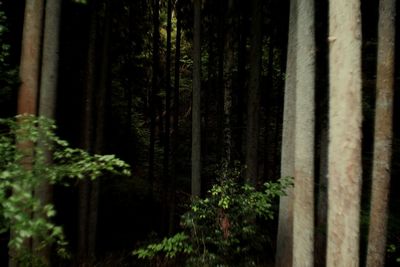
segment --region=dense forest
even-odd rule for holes
[[[400,144],[399,107],[400,55],[398,49],[399,25],[397,0],[217,0],[0,0],[0,266],[18,267],[33,266],[329,266],[400,266],[400,195],[396,194],[400,175]]]

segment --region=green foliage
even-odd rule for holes
[[[33,238],[41,241],[40,249],[50,244],[56,244],[60,256],[68,256],[65,249],[66,243],[62,229],[51,221],[56,212],[53,205],[49,204],[43,205],[32,192],[41,184],[47,182],[51,184],[60,183],[67,185],[76,178],[80,179],[87,178],[94,179],[98,177],[104,172],[129,175],[129,166],[112,155],[91,155],[82,149],[71,148],[67,142],[57,137],[55,133],[56,127],[51,120],[44,118],[37,118],[31,115],[20,115],[13,119],[0,119],[0,171],[0,231],[5,232],[11,229],[12,233],[10,238],[9,247],[16,251],[18,257],[26,256],[23,243]],[[52,155],[51,160],[48,155]]]
[[[241,185],[237,182],[238,170],[228,172],[228,179],[224,179],[212,187],[207,197],[203,199],[197,198],[193,199],[189,210],[180,218],[183,231],[170,238],[166,238],[159,243],[151,244],[132,253],[141,259],[159,259],[163,257],[168,259],[180,256],[186,256],[186,266],[233,266],[256,266],[265,256],[265,249],[269,241],[269,235],[265,225],[267,221],[273,219],[274,214],[273,203],[275,198],[285,194],[285,188],[292,185],[292,178],[283,178],[276,182],[265,183],[259,190],[248,184]]]

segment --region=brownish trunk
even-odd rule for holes
[[[192,107],[192,188],[192,196],[200,196],[201,192],[201,110],[200,99],[201,95],[200,91],[201,85],[201,44],[200,40],[201,20],[201,0],[194,0],[194,27],[193,64],[193,84]]]
[[[23,32],[21,51],[21,57],[19,73],[21,82],[18,94],[18,101],[17,114],[37,114],[37,101],[39,86],[40,62],[40,58],[43,17],[44,1],[42,0],[27,0],[25,3],[25,10]],[[27,155],[21,162],[26,168],[30,169],[32,165],[32,156],[33,144],[30,143],[26,144],[17,144],[22,149],[27,149]],[[15,250],[11,249],[9,251],[9,266],[13,267],[20,266],[15,259],[17,255]],[[24,249],[31,252],[32,246],[31,241],[27,241],[24,245]],[[13,231],[11,226],[10,234],[11,238],[13,235]],[[30,188],[26,188],[27,192],[29,192]],[[24,123],[22,119],[20,123]]]
[[[390,186],[392,143],[393,106],[394,66],[395,38],[395,20],[396,0],[381,0],[379,10],[378,43],[377,73],[375,117],[374,148],[374,153],[372,177],[372,190],[371,201],[370,222],[368,240],[367,267],[379,267],[385,265],[385,253],[387,234],[388,205]]]

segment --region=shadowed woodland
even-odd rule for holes
[[[0,266],[210,266],[396,266],[400,264],[400,198],[395,189],[399,187],[400,158],[399,95],[398,7],[395,0],[253,0],[249,1],[235,0],[0,0]]]

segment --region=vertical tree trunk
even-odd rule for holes
[[[173,233],[175,226],[175,217],[176,199],[175,195],[176,185],[176,176],[178,172],[179,167],[178,156],[178,145],[179,117],[179,100],[180,78],[180,66],[181,44],[181,27],[180,0],[176,1],[176,22],[175,59],[174,82],[174,90],[173,113],[173,119],[172,142],[173,174],[171,177],[170,192],[169,225],[169,234]]]
[[[297,71],[296,66],[293,62],[296,62],[297,54],[297,11],[297,0],[291,0],[290,5],[290,12],[288,44],[286,70],[286,76],[284,100],[284,108],[282,138],[281,167],[281,177],[294,176],[294,134],[295,112],[295,95]],[[276,267],[287,267],[292,266],[292,260],[293,254],[292,250],[293,240],[293,189],[289,187],[286,191],[287,195],[280,198],[277,241],[276,262]]]
[[[97,26],[97,16],[96,11],[97,1],[93,0],[90,4],[91,12],[88,51],[86,67],[86,79],[84,101],[82,141],[82,148],[89,152],[93,152],[93,145],[94,117],[93,119],[94,111],[94,95],[96,62]],[[89,224],[90,219],[91,183],[88,179],[84,179],[79,184],[79,192],[78,237],[78,258],[82,263],[86,263],[89,259],[89,234],[92,230]]]
[[[25,10],[23,31],[21,51],[21,56],[19,74],[21,83],[18,94],[18,101],[17,114],[31,114],[36,115],[37,111],[37,99],[39,87],[40,61],[40,57],[42,32],[44,0],[27,0],[25,3]],[[15,267],[19,265],[16,260],[17,252],[10,248],[9,253],[9,267]],[[26,156],[21,162],[27,168],[31,168],[32,162],[31,154]],[[32,249],[30,240],[24,244],[25,248],[29,251]],[[21,146],[28,146],[33,148],[33,144],[18,144]],[[10,232],[11,238],[13,235],[12,226]]]
[[[55,119],[55,114],[56,98],[58,78],[58,63],[59,57],[58,53],[59,49],[59,30],[61,11],[61,0],[55,0],[53,1],[47,1],[46,5],[43,46],[42,63],[40,88],[39,111],[39,115],[49,118]],[[34,190],[35,195],[41,202],[44,205],[51,203],[53,195],[53,188],[48,182],[44,182]],[[38,251],[38,255],[45,264],[50,265],[51,247],[47,246],[40,251]],[[45,149],[45,157],[48,164],[51,164],[52,159],[51,152]],[[39,250],[41,240],[33,240],[33,250]]]
[[[396,0],[381,0],[379,8],[378,43],[377,73],[375,119],[374,146],[374,153],[372,177],[372,192],[371,201],[370,222],[368,240],[367,267],[375,267],[384,266],[385,260],[385,251],[387,235],[388,205],[391,169],[392,141],[393,98],[395,37],[395,20]]]
[[[315,64],[314,7],[314,0],[299,0],[297,4],[297,43],[296,74],[299,79],[296,79],[295,108],[295,148],[294,171],[295,182],[294,191],[293,226],[293,266],[314,266],[313,260],[314,238],[314,112]]]
[[[329,123],[328,174],[328,223],[327,266],[359,266],[359,237],[361,178],[362,173],[361,160],[361,123],[362,119],[361,104],[361,31],[360,0],[331,0],[329,4],[329,39],[330,43],[329,64],[330,99],[329,108]]]
[[[99,81],[97,85],[98,90],[95,98],[96,102],[96,121],[95,126],[96,136],[94,141],[93,150],[94,153],[100,154],[104,153],[106,121],[106,101],[109,67],[109,52],[111,15],[109,10],[110,6],[110,1],[105,0],[104,30],[103,41],[101,51],[101,61],[98,79]],[[91,259],[95,259],[96,253],[98,221],[99,197],[101,181],[101,177],[91,182],[89,205],[88,224],[89,224],[88,241],[88,255]]]
[[[226,51],[226,55],[224,69],[223,73],[224,81],[224,126],[223,133],[224,153],[222,158],[223,164],[223,178],[226,178],[227,172],[231,161],[232,143],[231,115],[232,105],[232,97],[233,79],[234,57],[234,49],[233,26],[233,7],[234,3],[233,0],[228,0],[226,29],[226,33],[224,49]]]
[[[201,0],[194,0],[194,35],[193,58],[194,59],[193,66],[193,81],[192,124],[192,196],[200,196],[201,190],[201,107],[200,103],[201,71],[201,44],[200,40],[201,20]]]
[[[250,57],[250,75],[248,95],[247,112],[246,150],[246,163],[247,167],[246,172],[246,181],[254,185],[257,183],[258,175],[258,157],[259,123],[260,93],[259,95],[260,79],[261,53],[261,22],[262,2],[259,0],[253,0],[252,3],[253,7],[252,18],[252,31]]]
[[[160,24],[159,17],[159,11],[160,9],[158,0],[153,0],[152,4],[153,10],[153,45],[152,52],[153,50],[152,61],[152,86],[149,97],[150,101],[149,105],[150,127],[149,153],[149,171],[148,169],[149,181],[153,188],[154,176],[154,165],[155,143],[156,114],[156,97],[158,89],[159,83],[159,45],[160,35],[159,28]],[[151,192],[153,189],[151,187]]]

